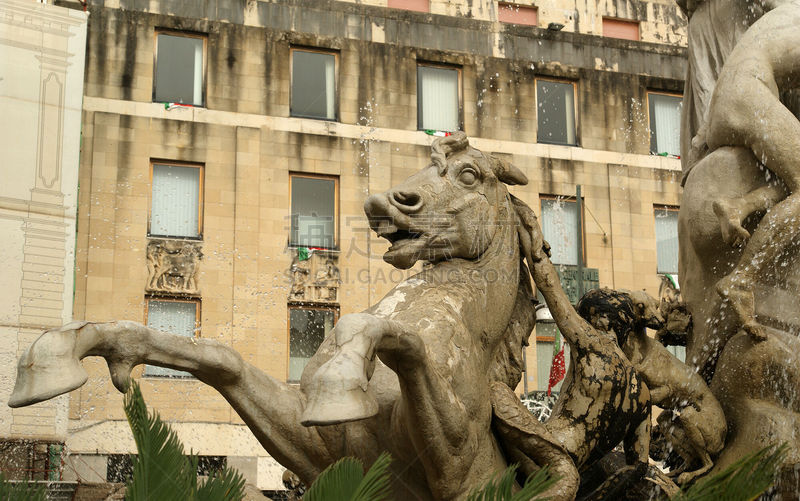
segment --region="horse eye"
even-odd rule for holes
[[[477,180],[477,176],[476,172],[472,169],[467,168],[462,170],[459,174],[459,178],[458,178],[460,182],[466,185],[472,185]]]

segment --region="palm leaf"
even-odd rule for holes
[[[157,413],[148,414],[147,409],[138,384],[134,381],[125,397],[125,411],[131,428],[138,452],[138,457],[134,459],[133,474],[127,484],[126,497],[129,501],[145,501],[156,499],[167,501],[185,501],[193,498],[196,490],[196,460],[188,460],[184,454],[184,449],[176,434],[160,418]]]
[[[351,457],[345,457],[325,469],[317,478],[303,497],[304,501],[351,501],[364,477],[363,466],[359,460]]]
[[[671,501],[714,501],[718,500],[735,501],[751,501],[757,498],[762,494],[774,483],[778,470],[788,452],[785,444],[779,447],[770,446],[742,458],[714,476],[698,481],[687,490],[673,497]]]
[[[388,472],[388,468],[391,462],[391,457],[388,452],[384,452],[376,460],[364,476],[352,498],[352,501],[381,501],[389,497],[390,491],[390,477]]]
[[[244,497],[245,480],[238,471],[226,467],[207,479],[203,484],[198,487],[195,499],[198,501],[241,501]]]
[[[27,482],[14,482],[7,480],[0,471],[0,500],[5,501],[46,501],[46,490],[45,486]]]
[[[470,492],[467,501],[525,501],[537,499],[557,482],[558,478],[550,475],[546,467],[529,476],[521,490],[513,492],[518,465],[513,464],[499,475],[489,481],[482,487]]]

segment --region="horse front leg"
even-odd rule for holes
[[[124,393],[130,385],[130,372],[134,366],[144,363],[189,372],[221,393],[242,418],[265,449],[279,462],[296,473],[306,482],[310,482],[328,465],[337,460],[315,429],[304,428],[299,423],[305,401],[298,388],[278,381],[245,362],[236,351],[213,340],[191,338],[163,333],[134,322],[120,321],[107,323],[74,322],[59,329],[44,332],[19,359],[16,384],[8,404],[13,407],[30,405],[76,389],[84,384],[89,377],[79,361],[88,356],[101,356],[107,361],[113,385]]]

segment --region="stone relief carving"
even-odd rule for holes
[[[291,283],[288,299],[291,301],[338,302],[338,290],[341,282],[339,269],[337,265],[338,261],[338,254],[330,251],[315,251],[305,258],[301,260],[297,250],[293,248],[295,255],[289,270],[289,276]]]
[[[202,244],[199,242],[179,240],[157,239],[149,239],[146,254],[148,276],[146,288],[147,292],[158,292],[175,293],[195,295],[200,293],[197,282],[197,276],[199,268],[199,262],[202,258]]]

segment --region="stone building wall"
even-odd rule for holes
[[[220,340],[240,351],[245,359],[279,380],[288,379],[288,300],[293,291],[291,272],[297,253],[288,246],[289,172],[339,176],[339,252],[332,252],[341,277],[335,301],[341,315],[365,309],[409,273],[390,269],[380,258],[388,244],[368,232],[361,205],[368,194],[388,189],[428,163],[432,138],[417,129],[417,61],[461,68],[461,124],[475,147],[506,157],[529,176],[530,184],[510,190],[540,212],[540,195],[571,196],[580,183],[585,201],[586,266],[598,269],[600,285],[658,292],[654,206],[679,204],[680,161],[650,154],[647,91],[680,93],[685,69],[684,28],[676,7],[669,2],[540,2],[540,28],[497,23],[496,2],[430,2],[430,14],[385,8],[385,2],[280,1],[199,2],[151,1],[144,7],[132,0],[108,0],[91,4],[86,68],[78,225],[75,318],[99,321],[121,318],[145,322],[150,274],[147,261],[152,161],[190,162],[203,167],[202,260],[198,261],[197,292],[187,295],[200,300],[201,337]],[[237,457],[262,489],[278,489],[280,472],[223,398],[197,381],[144,377],[141,382],[147,403],[173,422],[186,443],[202,454]],[[130,451],[120,396],[112,387],[103,361],[86,360],[90,381],[70,396],[70,448],[84,464],[103,465],[104,455]],[[161,28],[206,36],[205,102],[203,107],[171,107],[153,101],[155,30]],[[337,53],[337,120],[330,121],[290,117],[290,53],[295,46]],[[576,82],[577,147],[537,143],[536,79]],[[599,37],[597,25],[602,16],[640,19],[642,42]],[[545,29],[567,12],[576,13],[561,32]],[[537,360],[533,342],[528,353],[529,365]],[[529,371],[529,385],[536,387],[536,370]]]
[[[0,104],[4,117],[0,124],[0,168],[3,174],[0,189],[0,234],[3,242],[0,253],[0,377],[0,469],[7,477],[47,479],[46,459],[49,447],[62,445],[67,435],[67,396],[25,408],[11,409],[5,405],[15,382],[16,359],[44,329],[58,327],[72,318],[75,230],[80,134],[81,105],[87,17],[84,13],[60,7],[19,0],[9,0],[0,4]]]

